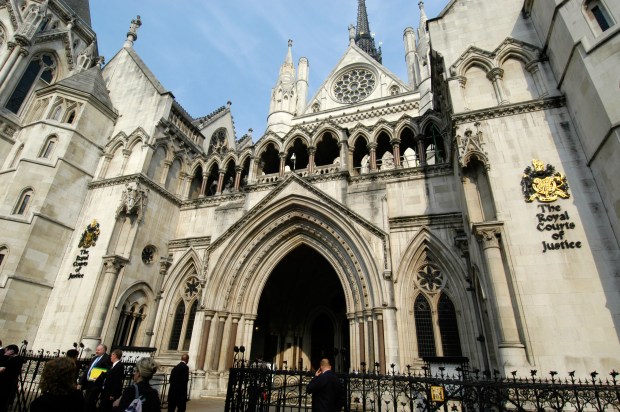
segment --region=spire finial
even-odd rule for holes
[[[422,26],[426,24],[427,18],[424,7],[424,1],[419,1],[418,5],[420,10],[420,28],[422,28]]]
[[[139,15],[138,14],[137,18],[132,20],[130,26],[129,30],[127,34],[127,38],[125,42],[124,47],[129,48],[131,48],[138,37],[137,35],[137,31],[142,24],[141,20]]]
[[[373,37],[369,28],[368,17],[366,9],[365,0],[358,0],[358,7],[357,24],[355,38],[355,44],[359,47],[374,59],[380,63],[382,62],[381,55],[381,51],[376,49]]]

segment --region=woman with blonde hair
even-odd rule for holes
[[[149,383],[150,380],[157,370],[158,366],[156,362],[151,357],[144,357],[137,362],[134,368],[134,377],[133,375],[134,384],[125,389],[120,399],[115,401],[113,405],[118,407],[118,411],[125,411],[136,397],[142,401],[142,412],[161,412],[161,406],[158,391],[151,387]]]
[[[49,361],[45,364],[39,384],[42,394],[30,404],[30,412],[83,412],[84,408],[84,400],[80,391],[76,389],[75,378],[75,364],[70,358],[64,357],[60,357]]]

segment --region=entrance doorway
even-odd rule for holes
[[[280,261],[271,274],[261,296],[252,342],[250,355],[252,360],[259,359],[277,368],[302,369],[316,369],[321,358],[328,357],[337,371],[347,371],[349,367],[349,332],[343,288],[334,269],[325,258],[314,249],[305,245],[301,245],[292,251]]]

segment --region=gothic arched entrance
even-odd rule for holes
[[[258,315],[254,325],[251,353],[252,359],[261,359],[279,368],[305,368],[316,367],[322,357],[330,358],[338,370],[347,370],[349,363],[349,331],[347,326],[345,298],[343,288],[333,267],[320,253],[306,245],[300,245],[285,256],[272,271],[262,293],[258,309]]]

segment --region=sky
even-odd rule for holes
[[[99,53],[108,61],[122,48],[131,20],[140,15],[142,23],[134,49],[167,90],[171,91],[180,105],[194,118],[206,116],[231,100],[237,140],[252,127],[254,141],[265,131],[271,91],[277,80],[279,69],[286,55],[288,39],[293,39],[293,60],[296,67],[300,57],[309,59],[309,97],[310,99],[340,60],[348,46],[348,24],[356,24],[358,2],[354,0],[315,0],[311,1],[277,0],[90,0],[92,26],[97,34]],[[407,83],[407,74],[402,36],[406,27],[418,28],[419,20],[418,0],[366,0],[370,29],[374,33],[377,46],[381,44],[384,65]],[[428,19],[437,16],[449,0],[426,0],[424,5]]]

